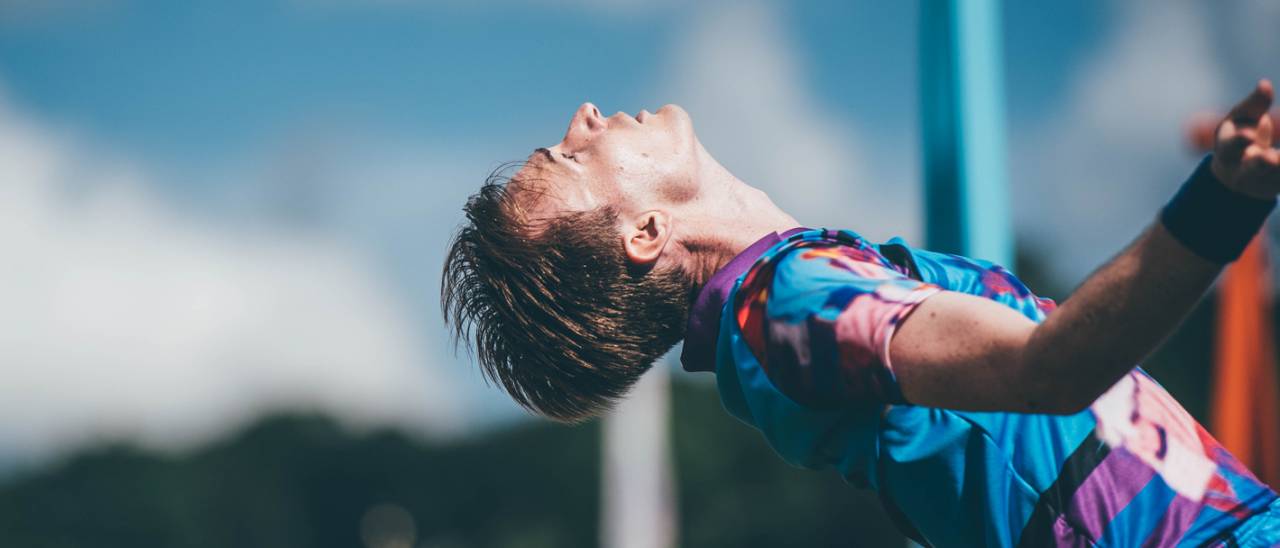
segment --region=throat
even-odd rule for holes
[[[701,290],[716,272],[722,268],[740,252],[734,250],[733,246],[727,242],[709,238],[699,238],[681,242],[689,258],[687,270],[692,287],[691,299]]]

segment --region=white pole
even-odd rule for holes
[[[631,394],[612,415],[603,421],[603,461],[601,525],[601,545],[606,548],[673,548],[676,544],[677,532],[675,490],[672,472],[669,429],[670,419],[670,369],[661,362],[641,379]]]

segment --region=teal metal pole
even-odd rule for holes
[[[1001,36],[999,0],[921,0],[920,49],[921,119],[925,184],[926,244],[928,248],[989,260],[1013,269],[1013,246],[1007,184]]]

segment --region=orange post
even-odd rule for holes
[[[1228,268],[1220,285],[1219,292],[1213,399],[1211,418],[1214,436],[1263,481],[1274,487],[1280,486],[1280,386],[1277,377],[1270,276],[1264,233],[1256,237],[1239,260]]]

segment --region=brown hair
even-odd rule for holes
[[[527,409],[560,421],[577,422],[602,412],[619,400],[650,366],[684,336],[693,284],[681,269],[635,269],[626,257],[614,209],[605,207],[590,211],[566,213],[548,221],[531,221],[518,204],[510,180],[502,174],[509,165],[495,171],[465,206],[466,221],[453,238],[445,261],[441,292],[442,310],[456,342],[463,340],[478,360],[487,380],[499,384],[515,401]]]

